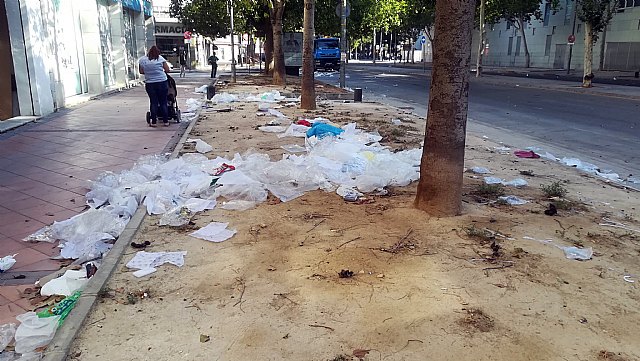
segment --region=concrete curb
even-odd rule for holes
[[[101,292],[115,270],[123,255],[128,246],[135,237],[142,223],[146,217],[146,211],[144,207],[140,205],[113,247],[104,259],[101,266],[96,273],[90,280],[74,308],[69,315],[62,326],[57,331],[54,338],[45,351],[43,356],[42,361],[66,361],[72,344],[87,318]],[[200,117],[201,109],[199,109],[194,118],[186,128],[171,153],[170,159],[175,158],[180,151],[187,138]]]

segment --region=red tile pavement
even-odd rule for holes
[[[85,196],[91,181],[104,171],[118,171],[130,168],[140,156],[163,152],[169,143],[178,138],[185,124],[154,128],[147,127],[145,120],[148,102],[144,88],[138,87],[114,95],[101,97],[71,110],[63,110],[38,122],[0,135],[0,257],[10,254],[16,254],[17,263],[5,274],[40,271],[57,271],[60,267],[59,262],[49,258],[60,254],[56,244],[22,242],[23,238],[44,226],[68,218],[85,210]],[[9,286],[0,278],[0,325],[9,322],[15,322],[15,316],[32,308],[26,299],[22,299],[21,293],[26,286]],[[204,84],[206,80],[195,73],[193,78],[177,79],[189,86]],[[191,95],[178,94],[182,104]]]

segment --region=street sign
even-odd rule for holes
[[[572,45],[575,43],[575,35],[572,34],[568,36],[568,42],[571,46]]]
[[[339,17],[343,16],[342,15],[342,1],[340,1],[336,7],[336,15]],[[349,17],[350,15],[351,8],[350,3],[347,2],[346,12],[346,16]]]
[[[184,43],[187,44],[191,44],[191,39],[184,39]]]
[[[192,35],[190,31],[185,31],[183,35],[185,40],[190,39],[191,39]]]
[[[422,35],[420,40],[422,44],[425,44],[426,42],[426,36],[424,35]]]

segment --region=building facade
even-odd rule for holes
[[[0,120],[21,116],[44,116],[62,107],[111,90],[136,85],[140,80],[137,64],[138,59],[145,54],[149,46],[155,43],[151,0],[0,0],[0,55],[3,65],[0,70]]]
[[[546,2],[541,5],[542,19],[532,21],[524,26],[525,37],[523,38],[520,30],[508,22],[504,21],[488,27],[483,62],[484,66],[521,67],[525,65],[525,39],[529,50],[531,67],[556,69],[566,69],[569,65],[569,53],[572,46],[570,69],[579,69],[583,68],[584,46],[584,25],[576,16],[576,0],[560,0],[560,7],[555,10],[551,8],[551,4]],[[620,6],[606,30],[600,34],[593,53],[593,70],[640,71],[640,0],[620,0]],[[473,60],[478,52],[479,32],[474,33]],[[572,33],[575,37],[574,45],[570,45],[568,40]]]

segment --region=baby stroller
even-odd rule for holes
[[[168,87],[167,103],[168,113],[168,120],[175,120],[178,124],[181,120],[181,112],[178,106],[177,101],[177,88],[175,80],[167,73]],[[146,116],[147,123],[151,123],[151,115],[149,111],[147,111]]]

